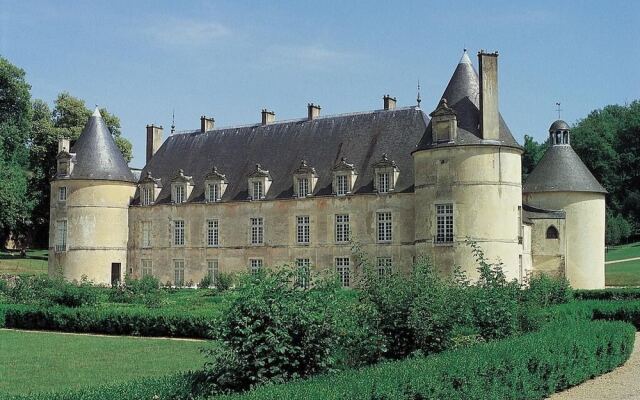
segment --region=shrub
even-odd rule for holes
[[[68,282],[59,277],[51,278],[47,276],[21,276],[16,277],[11,285],[7,285],[5,292],[8,298],[9,302],[16,304],[60,305],[71,307],[79,307],[85,305],[92,305],[98,303],[98,294],[92,283],[84,278],[79,282]]]
[[[580,300],[640,300],[640,288],[617,288],[613,289],[589,290],[578,290],[574,291],[574,298]]]
[[[212,286],[213,282],[212,276],[209,274],[205,274],[205,275],[200,281],[198,285],[199,288],[208,288]]]
[[[216,289],[219,293],[223,293],[227,291],[232,288],[235,283],[235,278],[233,274],[220,272],[216,277],[216,283],[215,285]]]
[[[573,299],[573,292],[568,281],[565,277],[555,277],[544,274],[536,274],[528,278],[527,286],[522,292],[523,301],[533,305],[545,307],[552,305],[567,303]]]
[[[162,303],[164,295],[161,289],[159,280],[155,277],[148,275],[138,279],[134,279],[129,276],[125,277],[125,281],[122,285],[114,286],[109,290],[109,301],[116,303],[127,303],[143,304],[151,308],[159,307]]]
[[[353,370],[286,384],[263,387],[246,393],[219,397],[218,400],[305,399],[342,399],[347,398],[355,400],[384,399],[390,400],[411,399],[482,399],[495,398],[542,399],[552,393],[580,383],[594,376],[611,370],[626,361],[632,351],[635,333],[631,326],[621,322],[582,321],[571,324],[555,324],[547,327],[542,331],[430,356],[380,364],[358,370]]]

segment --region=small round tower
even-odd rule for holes
[[[556,210],[566,211],[565,234],[565,275],[574,289],[593,289],[604,288],[605,202],[606,190],[595,178],[572,148],[570,127],[565,121],[559,120],[553,123],[549,129],[549,147],[538,164],[528,177],[523,187],[524,202],[535,207]]]
[[[68,140],[61,140],[58,150],[56,174],[51,183],[51,190],[48,275],[61,275],[68,280],[80,280],[83,276],[98,284],[113,284],[122,280],[127,268],[128,216],[129,203],[136,189],[135,179],[114,140],[97,107],[71,149]]]

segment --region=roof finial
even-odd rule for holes
[[[96,103],[94,111],[92,115],[92,116],[97,117],[101,117],[101,113],[100,112],[97,104]]]
[[[171,130],[171,134],[174,134],[175,130],[175,109],[173,109],[172,112],[172,121]]]
[[[556,102],[556,106],[557,106],[556,110],[558,114],[558,120],[562,119],[561,118],[561,111],[564,111],[560,108],[561,104],[560,102]]]
[[[420,107],[421,100],[421,96],[420,89],[421,91],[420,82],[418,78],[417,87],[417,106]]]

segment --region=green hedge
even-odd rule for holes
[[[445,352],[434,356],[381,364],[359,370],[354,370],[287,384],[263,387],[244,394],[215,397],[220,400],[303,399],[419,399],[539,399],[611,370],[627,360],[633,348],[635,330],[628,324],[621,322],[595,321],[578,321],[571,324],[557,323],[546,326],[542,331],[454,351]]]
[[[618,288],[614,289],[590,290],[578,290],[574,291],[574,298],[577,300],[640,300],[640,288]]]
[[[31,330],[45,330],[84,333],[94,333],[120,335],[153,336],[193,338],[213,338],[214,318],[199,314],[178,313],[173,311],[138,309],[115,309],[90,307],[68,308],[59,306],[44,308],[16,305],[0,305],[0,316],[6,328],[11,328]]]

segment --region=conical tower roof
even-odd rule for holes
[[[534,169],[528,176],[523,185],[523,193],[550,192],[584,192],[607,193],[606,189],[601,185],[585,165],[577,154],[573,149],[567,139],[566,143],[562,143],[558,144],[552,143]],[[554,122],[550,128],[550,133],[560,130],[569,130],[569,126],[566,122],[558,120]]]
[[[75,164],[70,179],[111,180],[117,181],[136,182],[136,181],[114,140],[108,128],[99,111],[96,106],[95,111],[88,120],[81,134],[70,151],[75,154]]]
[[[480,91],[479,78],[466,51],[465,50],[441,98],[446,99],[449,106],[455,111],[458,125],[457,136],[453,145],[475,145],[485,143],[495,145],[495,141],[485,142],[481,137],[480,124],[479,95]],[[512,147],[521,147],[513,137],[508,127],[500,114],[499,144]],[[417,147],[417,150],[429,149],[438,146],[451,146],[451,143],[439,144],[432,143],[431,122]]]

